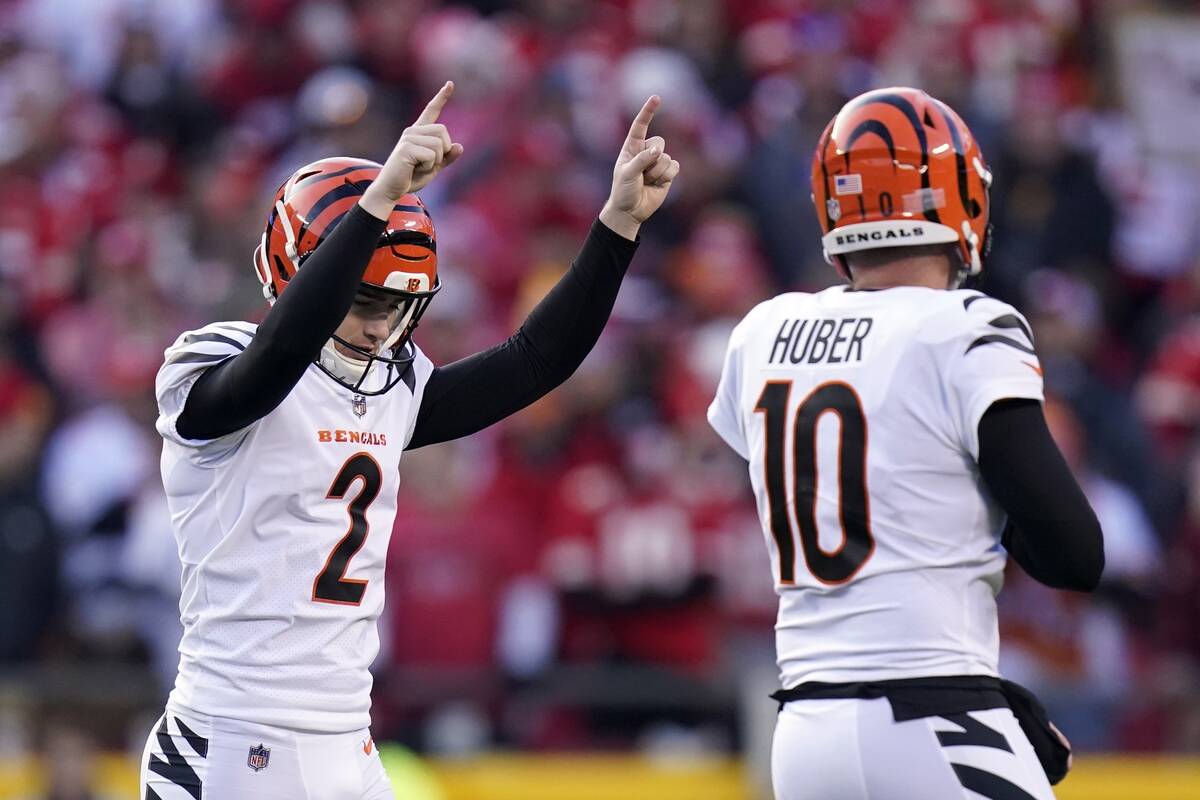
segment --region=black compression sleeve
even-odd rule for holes
[[[409,449],[458,438],[478,431],[531,404],[566,380],[578,367],[599,338],[611,312],[621,281],[638,246],[596,221],[571,268],[533,310],[515,335],[497,346],[448,365],[436,368],[428,380]]]
[[[979,467],[990,492],[1010,518],[1003,536],[1003,545],[1031,577],[1048,586],[1089,592],[1097,587],[1104,565],[1102,532],[1094,512],[1052,438],[1038,401],[1001,400],[990,407],[979,423]]]
[[[286,291],[282,293],[243,352],[207,370],[191,389],[176,425],[181,436],[190,439],[209,439],[236,431],[265,416],[287,396],[347,314],[386,223],[355,205],[338,223],[295,274]]]

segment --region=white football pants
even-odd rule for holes
[[[169,707],[149,735],[141,765],[141,800],[384,800],[395,800],[392,788],[368,729],[345,734],[318,734],[183,713]]]
[[[1001,708],[895,722],[889,702],[883,698],[801,700],[788,703],[778,716],[773,745],[772,770],[775,800],[990,800],[1053,800],[1054,796],[1040,763],[1010,709]]]

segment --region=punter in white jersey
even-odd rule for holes
[[[415,193],[463,153],[437,118],[454,89],[448,82],[402,136],[384,165],[350,158],[326,159],[299,169],[278,191],[254,263],[271,308],[261,325],[228,321],[183,334],[168,351],[157,381],[164,482],[183,566],[179,675],[163,716],[150,735],[142,765],[142,800],[253,798],[257,800],[377,800],[394,796],[369,732],[370,666],[380,648],[376,625],[384,603],[384,563],[394,519],[402,451],[472,433],[526,406],[566,379],[581,363],[604,327],[635,246],[639,225],[661,205],[680,167],[647,130],[660,99],[651,96],[635,119],[615,164],[611,193],[573,265],[513,336],[495,347],[449,365],[435,367],[410,338],[421,316],[440,287],[433,222]]]
[[[828,126],[817,147],[811,182],[827,255],[849,286],[776,296],[753,309],[733,332],[709,421],[725,441],[747,461],[779,599],[777,654],[783,688],[773,754],[773,777],[777,800],[936,800],[969,797],[1046,799],[1069,765],[1069,748],[1030,693],[999,678],[996,606],[1007,552],[1036,578],[1052,586],[1087,591],[1097,584],[1104,560],[1099,524],[1048,433],[1041,410],[1042,374],[1030,328],[1015,308],[979,292],[957,288],[964,278],[980,274],[987,243],[989,172],[971,132],[948,106],[918,90],[897,88],[870,92],[849,102]]]

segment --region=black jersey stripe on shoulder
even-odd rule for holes
[[[1032,348],[1003,335],[997,334],[989,334],[980,337],[973,341],[967,348],[964,354],[971,352],[975,348],[990,344],[999,344],[1011,347],[1031,355],[1036,355],[1036,351]]]
[[[176,364],[218,362],[233,357],[233,353],[210,353],[188,352],[181,352],[171,356],[167,360],[167,364]]]
[[[963,304],[964,310],[968,310],[973,303],[979,300],[994,299],[987,295],[983,294],[975,294],[964,299]]]
[[[146,800],[162,800],[161,796],[151,787],[147,786],[145,790],[146,792]]]
[[[247,323],[219,323],[208,326],[208,329],[224,332],[239,336],[246,337],[247,344],[256,335],[257,327]]]
[[[244,350],[246,345],[239,341],[223,334],[212,332],[214,333],[196,334],[190,334],[184,337],[184,344],[192,344],[204,342],[220,342],[228,344],[240,350]]]
[[[404,346],[403,356],[411,358],[403,367],[404,371],[401,377],[401,381],[407,386],[411,394],[415,395],[416,378],[415,361],[416,354],[415,350],[415,346],[411,341],[407,341]]]
[[[242,321],[226,321],[214,323],[208,326],[221,329],[230,329],[249,334],[253,334],[256,330],[258,326],[253,323]]]
[[[989,322],[991,326],[999,328],[1016,329],[1020,329],[1033,344],[1034,340],[1033,333],[1027,324],[1021,317],[1016,314],[1005,314],[994,319]]]

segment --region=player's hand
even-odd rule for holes
[[[367,190],[361,202],[368,211],[385,220],[398,199],[406,193],[418,191],[432,181],[440,171],[455,161],[463,152],[463,146],[452,141],[446,126],[436,121],[454,91],[454,83],[448,80],[429,102],[414,123],[403,131],[400,139],[384,164],[380,173]]]
[[[1069,754],[1068,756],[1067,767],[1068,771],[1073,767],[1073,755],[1071,743],[1067,738],[1057,727],[1053,722],[1049,723],[1052,732],[1056,735],[1060,741],[1067,749]]]
[[[601,221],[612,230],[631,240],[635,239],[641,224],[662,205],[681,166],[667,154],[664,139],[658,136],[647,138],[650,123],[661,102],[660,96],[652,95],[645,103],[633,122],[614,167],[612,189],[600,217]]]

